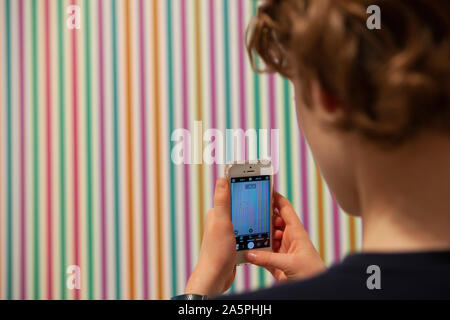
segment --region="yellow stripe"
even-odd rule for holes
[[[201,23],[200,8],[200,4],[199,0],[195,0],[195,17],[196,25],[195,23],[196,51],[196,71],[197,77],[196,90],[197,97],[196,120],[202,121],[202,111],[203,107],[202,92],[202,65],[201,42]],[[199,210],[198,216],[199,238],[201,243],[203,232],[203,220],[204,215],[203,194],[204,190],[203,177],[203,165],[201,164],[197,166],[198,174],[198,184],[199,188],[198,192]],[[203,150],[203,141],[201,136],[199,140],[201,147],[199,150]]]
[[[350,248],[350,252],[354,252],[356,249],[356,224],[355,219],[353,216],[349,216],[349,230]]]
[[[127,171],[128,203],[128,238],[129,242],[128,245],[129,281],[129,299],[133,300],[135,298],[134,271],[134,240],[133,236],[134,232],[133,228],[134,216],[134,208],[133,195],[134,187],[133,174],[134,170],[133,165],[133,123],[132,119],[133,113],[132,89],[131,60],[131,46],[130,39],[131,35],[130,28],[130,1],[127,1],[125,8],[125,19],[126,55],[126,119],[127,141]]]
[[[154,78],[155,94],[154,92],[155,113],[154,117],[155,139],[156,155],[155,153],[156,163],[156,218],[157,258],[157,295],[158,299],[163,299],[164,295],[163,288],[163,264],[162,249],[161,216],[162,211],[160,190],[162,190],[161,181],[161,172],[162,170],[160,162],[160,139],[160,131],[161,131],[159,118],[160,118],[159,112],[160,108],[160,94],[159,71],[159,32],[158,27],[159,23],[158,10],[158,0],[153,0],[153,15],[154,59]]]
[[[316,165],[317,183],[317,193],[318,215],[318,230],[319,240],[318,238],[319,252],[322,259],[323,260],[325,260],[325,247],[324,224],[324,219],[323,196],[323,185],[321,175]]]

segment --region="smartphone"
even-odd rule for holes
[[[247,251],[257,250],[272,251],[272,221],[273,173],[271,162],[263,160],[249,162],[228,164],[225,170],[225,174],[230,186],[231,202],[231,218],[236,239],[236,248],[237,252],[236,261],[236,265],[246,264],[245,255]]]

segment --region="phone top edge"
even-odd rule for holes
[[[254,160],[247,160],[243,161],[237,160],[229,162],[226,163],[225,166],[239,165],[254,164],[258,164],[267,166],[268,165],[272,165],[272,164],[271,160],[267,159],[258,159]]]

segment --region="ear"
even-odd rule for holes
[[[323,112],[324,111],[327,115],[327,116],[331,116],[337,113],[342,109],[342,106],[339,101],[336,97],[324,91],[318,82],[314,81],[312,85],[313,94],[316,106],[317,105],[319,105]]]
[[[331,113],[334,113],[340,109],[340,105],[338,100],[332,95],[327,93],[322,90],[320,93],[321,104],[324,106],[325,110]]]

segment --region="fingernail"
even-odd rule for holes
[[[227,186],[227,180],[223,178],[219,178],[218,180],[217,178],[216,184],[216,188],[220,190],[225,190]]]
[[[256,254],[248,252],[246,256],[246,257],[249,262],[252,262],[256,261]]]

